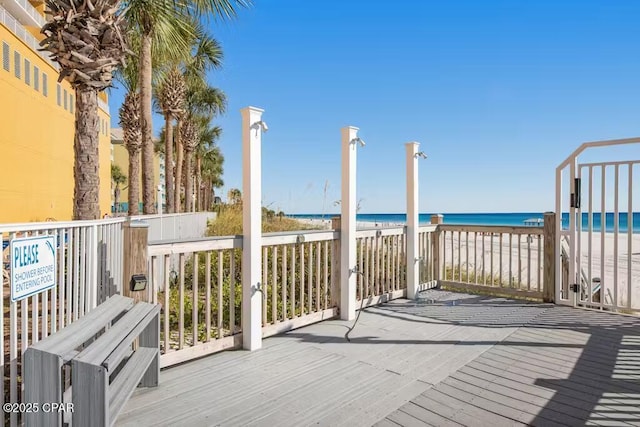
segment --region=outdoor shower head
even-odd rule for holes
[[[261,128],[263,132],[267,132],[268,131],[268,127],[266,123],[265,122],[261,120],[262,121],[255,122],[252,127],[256,129]]]
[[[364,147],[366,145],[364,141],[359,137],[353,138],[350,142],[354,144],[357,143],[362,147]]]
[[[427,157],[427,155],[423,152],[417,152],[415,155],[416,158],[421,157],[419,158],[426,159]]]

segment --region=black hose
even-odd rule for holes
[[[345,335],[345,339],[349,342],[351,342],[349,335],[355,327],[363,310],[363,307],[365,298],[363,296],[361,302],[361,307],[355,320],[353,324],[348,330]]]

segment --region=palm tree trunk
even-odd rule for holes
[[[139,178],[140,174],[140,150],[129,150],[129,176],[128,199],[128,212],[130,216],[139,214],[139,204],[140,182]]]
[[[167,198],[167,213],[174,213],[175,209],[174,181],[173,167],[174,157],[174,136],[173,119],[170,115],[166,115],[165,118],[165,191]]]
[[[154,150],[152,138],[152,71],[151,54],[152,40],[150,32],[142,34],[140,61],[140,98],[141,112],[140,116],[142,136],[142,174],[143,196],[143,214],[155,214],[154,197],[155,193],[154,188]]]
[[[176,136],[176,160],[175,183],[175,212],[177,213],[182,212],[181,207],[182,206],[181,199],[182,176],[183,156],[184,151],[180,135],[181,120],[178,120],[175,134]]]
[[[193,185],[192,162],[193,152],[190,150],[186,150],[185,157],[185,212],[192,212],[193,194]]]
[[[196,158],[196,168],[195,172],[196,176],[196,184],[195,182],[196,192],[197,210],[202,212],[202,191],[201,186],[202,178],[201,171],[202,165],[202,161],[201,156],[197,155]]]
[[[99,123],[97,97],[97,89],[82,89],[78,88],[76,92],[76,100],[74,150],[74,188],[73,217],[77,220],[91,220],[100,218],[99,193]]]
[[[119,186],[116,186],[114,193],[114,213],[118,213],[119,199],[120,191]]]
[[[212,203],[212,184],[210,180],[208,180],[205,185],[205,203],[206,209],[204,210],[208,210],[211,209]]]

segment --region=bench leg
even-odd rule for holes
[[[110,420],[108,395],[109,379],[108,373],[104,367],[87,364],[73,360],[72,363],[72,397],[73,405],[72,426],[79,426],[106,427],[111,425]]]
[[[25,413],[25,427],[36,426],[47,426],[56,427],[62,424],[62,414],[55,412],[46,412],[42,410],[42,404],[52,402],[60,403],[63,401],[61,388],[62,384],[61,376],[62,366],[62,361],[57,355],[44,352],[30,348],[25,351],[23,368],[25,391],[24,402],[40,404],[39,411]]]
[[[158,386],[159,382],[160,365],[159,362],[159,341],[160,321],[159,312],[140,335],[139,340],[140,347],[155,348],[157,351],[156,356],[142,378],[141,382],[141,386],[146,387],[154,387]]]

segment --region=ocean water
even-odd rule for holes
[[[525,220],[543,218],[543,213],[539,212],[524,213],[455,213],[443,214],[444,224],[520,226],[524,225]],[[375,224],[397,224],[406,222],[406,214],[357,214],[357,222],[369,222]],[[289,217],[305,219],[328,219],[336,215],[326,214],[296,214]],[[619,232],[626,233],[628,224],[628,213],[619,213],[618,222]],[[605,232],[614,232],[614,213],[605,213]],[[640,211],[632,214],[632,233],[640,233]],[[593,231],[600,232],[602,224],[600,213],[593,213]],[[420,224],[429,224],[432,213],[420,213],[419,218]],[[582,229],[587,232],[589,228],[589,217],[588,213],[582,213]],[[563,213],[562,218],[563,229],[567,229],[569,222],[569,213]]]

